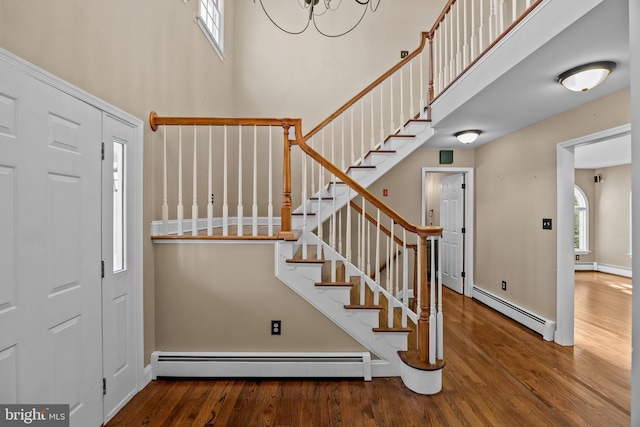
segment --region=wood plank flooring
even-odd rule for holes
[[[420,396],[406,389],[399,378],[374,378],[370,383],[359,380],[157,380],[148,385],[108,423],[107,427],[128,426],[392,426],[627,426],[630,421],[630,379],[631,279],[601,273],[577,272],[576,276],[575,347],[565,347],[543,341],[541,337],[477,302],[445,290],[445,358],[447,363],[443,376],[443,392],[433,396]]]

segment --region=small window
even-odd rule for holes
[[[576,253],[589,253],[589,247],[588,234],[589,228],[589,221],[588,214],[589,210],[587,197],[581,188],[575,185],[574,192],[574,249]]]
[[[223,42],[224,29],[223,0],[200,0],[200,10],[198,18],[198,22],[205,35],[216,51],[222,59],[224,55]]]
[[[126,260],[125,233],[126,228],[125,217],[126,202],[125,187],[125,159],[126,147],[124,142],[114,140],[113,143],[113,237],[113,272],[118,272],[126,269],[125,258]]]

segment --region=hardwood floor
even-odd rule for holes
[[[543,341],[541,337],[477,302],[445,290],[445,358],[447,362],[443,376],[443,392],[433,396],[420,396],[406,389],[399,378],[375,378],[370,382],[354,380],[160,380],[152,382],[114,417],[106,427],[128,426],[443,426],[626,426],[630,423],[631,280],[603,273],[579,272],[576,276],[575,347],[565,347]]]

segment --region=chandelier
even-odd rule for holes
[[[283,6],[284,0],[279,0],[267,1],[268,7],[265,7],[265,0],[258,0],[265,14],[274,25],[285,33],[295,35],[303,33],[312,24],[320,34],[326,37],[340,37],[350,32],[358,26],[368,11],[375,12],[378,8],[381,0],[345,0],[346,6],[342,9],[347,11],[339,20],[333,19],[333,21],[343,21],[339,23],[343,25],[345,20],[349,21],[341,30],[330,29],[336,26],[336,22],[332,22],[332,14],[329,12],[335,12],[342,6],[343,0],[296,0],[303,11],[300,15],[300,21],[304,23],[299,30],[284,28],[288,26],[277,23],[285,19],[278,15],[285,15],[289,16],[289,12],[283,12],[284,9],[289,9],[289,7]]]

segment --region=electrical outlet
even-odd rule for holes
[[[272,320],[271,323],[271,334],[274,335],[281,335],[281,321],[279,320]]]
[[[547,230],[551,230],[552,228],[552,219],[550,218],[543,218],[542,223],[542,229]]]
[[[409,52],[405,50],[401,50],[401,54],[400,55],[401,59],[407,57],[409,53]]]
[[[506,291],[507,287],[507,285],[506,281],[502,281],[502,290]]]
[[[580,260],[580,255],[575,255],[575,260],[578,261]]]

